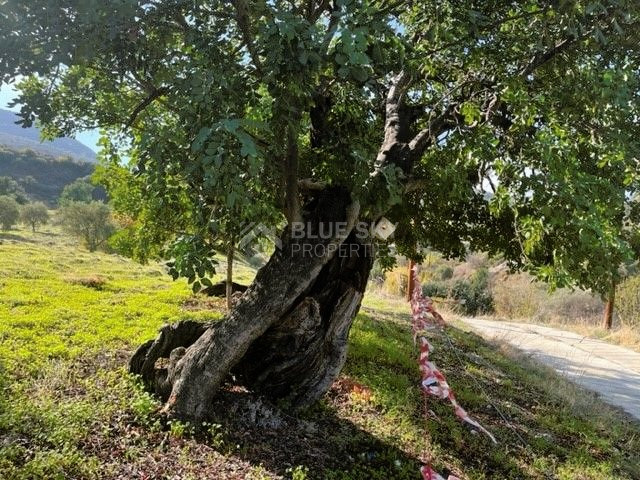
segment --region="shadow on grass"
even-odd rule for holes
[[[240,446],[233,454],[254,465],[261,465],[272,474],[288,477],[296,466],[306,466],[309,470],[306,478],[315,479],[369,478],[406,479],[421,479],[419,471],[422,462],[416,456],[380,439],[346,419],[340,418],[332,408],[322,404],[315,407],[300,417],[295,418],[287,415],[283,410],[271,407],[248,393],[227,391],[217,397],[213,411],[223,413],[212,417],[213,421],[222,425],[225,432],[225,444]]]
[[[31,239],[26,238],[20,235],[4,232],[0,232],[0,241],[4,240],[8,240],[25,243],[36,243],[36,241]]]

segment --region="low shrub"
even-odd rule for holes
[[[449,286],[444,282],[439,282],[431,282],[425,283],[422,287],[423,295],[433,298],[446,298],[449,293]]]
[[[386,273],[383,284],[383,288],[388,294],[400,296],[406,295],[408,283],[408,268],[405,266],[397,266]]]
[[[470,280],[461,279],[454,282],[449,293],[449,297],[456,301],[455,308],[458,312],[467,315],[475,315],[493,312],[493,298],[490,290],[488,281],[489,275],[485,268],[481,268],[474,273]]]
[[[533,277],[525,273],[507,275],[495,281],[492,288],[495,312],[498,316],[508,319],[533,319],[540,321],[570,323],[598,323],[602,315],[603,305],[599,297],[587,291],[579,290],[559,289],[553,292],[548,292],[545,284],[534,281]]]
[[[66,279],[68,283],[75,285],[80,285],[89,288],[100,290],[103,288],[106,283],[106,279],[100,276],[94,275],[89,276],[77,277],[69,277]]]
[[[583,290],[579,290],[559,289],[549,295],[547,299],[541,303],[536,317],[541,320],[552,321],[559,321],[563,323],[571,322],[600,324],[604,306],[602,301],[598,296]]]
[[[454,271],[452,267],[448,265],[442,265],[436,270],[436,274],[440,280],[444,281],[449,280],[453,277]]]

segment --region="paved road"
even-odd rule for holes
[[[477,333],[485,337],[504,341],[550,366],[560,373],[586,388],[600,393],[603,400],[624,410],[636,418],[640,420],[640,354],[633,351],[574,333],[538,325],[504,322],[470,318],[460,319]]]

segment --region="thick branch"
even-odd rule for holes
[[[538,68],[557,56],[560,53],[564,51],[573,44],[577,37],[571,37],[558,42],[549,50],[535,54],[530,61],[519,73],[519,75],[525,77],[531,74]]]
[[[386,116],[385,117],[384,140],[379,150],[375,163],[375,171],[377,172],[383,169],[387,165],[391,163],[399,164],[405,146],[401,141],[402,133],[401,131],[403,123],[401,118],[403,97],[411,81],[411,77],[403,70],[393,78],[386,98],[385,109]]]
[[[297,222],[301,221],[301,209],[298,191],[298,180],[299,158],[297,132],[295,128],[289,125],[287,135],[287,149],[283,164],[283,173],[285,196],[284,202],[285,206],[285,214],[289,223]]]
[[[452,104],[446,108],[444,112],[432,119],[425,128],[420,131],[409,143],[409,148],[412,158],[421,155],[430,145],[434,144],[437,138],[455,125],[455,108],[456,104]]]
[[[130,128],[134,123],[141,112],[146,108],[155,100],[169,92],[169,90],[167,87],[155,88],[142,102],[140,102],[134,109],[125,125],[126,128]]]
[[[257,70],[261,71],[262,67],[258,52],[254,43],[253,33],[249,13],[249,8],[245,0],[232,0],[236,15],[235,18],[244,42],[246,46],[252,61]]]

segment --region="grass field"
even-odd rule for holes
[[[203,425],[167,424],[154,414],[159,405],[125,371],[126,360],[139,343],[153,336],[162,324],[188,318],[212,322],[222,317],[223,302],[191,295],[184,281],[172,282],[159,265],[142,266],[115,255],[88,253],[54,229],[34,234],[20,229],[0,235],[0,479],[319,479],[418,479],[418,468],[430,455],[436,469],[468,479],[640,479],[640,428],[594,398],[551,373],[480,339],[451,327],[434,336],[435,359],[448,377],[463,406],[493,432],[500,443],[496,446],[460,423],[446,404],[430,399],[426,407],[417,387],[416,351],[411,340],[407,304],[397,299],[369,293],[351,332],[349,358],[342,376],[320,404],[298,415],[285,412],[237,387],[229,387],[214,401],[212,420]],[[241,282],[250,279],[252,270],[242,263],[237,269]]]

